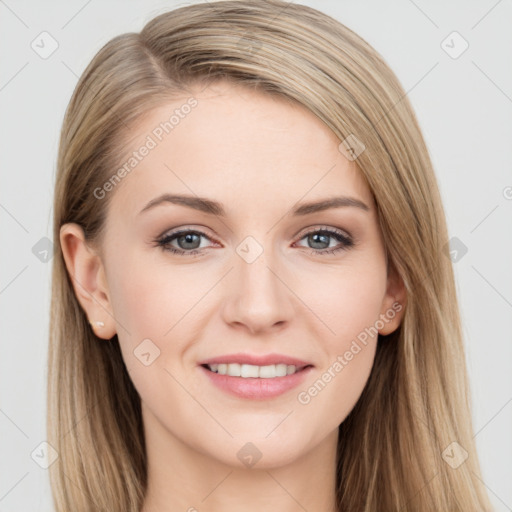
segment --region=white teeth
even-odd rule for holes
[[[259,374],[258,376],[261,378],[272,378],[276,376],[276,365],[269,365],[267,366],[263,366],[259,367]],[[258,369],[258,367],[253,367],[257,369]]]
[[[259,376],[259,371],[260,367],[252,365],[244,364],[242,364],[240,368],[240,376],[246,378],[258,378]],[[232,365],[227,365],[230,366]]]
[[[276,366],[276,376],[280,377],[282,376],[286,376],[287,374],[287,365],[285,364],[279,364],[277,365]]]
[[[288,375],[294,374],[297,370],[296,366],[283,364],[260,366],[234,363],[228,364],[220,363],[222,364],[211,364],[207,366],[211,371],[223,375],[247,378],[267,378],[282,377]]]

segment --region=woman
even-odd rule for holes
[[[443,210],[432,166],[415,115],[396,77],[375,50],[345,26],[312,8],[273,0],[269,2],[227,1],[187,6],[154,18],[140,32],[117,36],[98,52],[78,82],[62,127],[55,196],[54,240],[59,241],[60,256],[54,259],[48,402],[49,441],[59,452],[59,461],[50,467],[56,510],[162,511],[173,510],[261,510],[265,507],[307,511],[491,510],[482,485],[472,433],[461,330]]]

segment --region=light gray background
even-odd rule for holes
[[[446,210],[450,234],[467,247],[467,253],[454,264],[460,298],[472,392],[475,433],[483,470],[483,479],[498,512],[512,510],[512,341],[512,169],[512,6],[510,1],[429,1],[425,0],[369,1],[308,1],[302,2],[330,14],[362,36],[380,52],[398,76],[417,113],[436,170]],[[79,75],[104,42],[121,33],[140,30],[151,17],[184,3],[169,1],[116,1],[82,0],[45,2],[0,0],[0,137],[1,159],[0,218],[2,238],[0,267],[1,347],[0,451],[1,455],[0,512],[27,510],[52,511],[47,471],[36,464],[30,455],[45,439],[45,402],[47,342],[51,266],[34,255],[44,249],[37,244],[44,237],[51,238],[51,206],[59,132],[64,112]],[[59,43],[56,51],[44,60],[30,45],[45,30]],[[448,36],[456,30],[470,45],[457,59],[451,56],[461,48],[461,41]]]

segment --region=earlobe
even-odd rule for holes
[[[95,250],[86,242],[82,227],[75,223],[67,223],[60,227],[60,242],[65,263],[73,285],[75,295],[86,315],[93,330],[98,337],[105,339],[110,339],[117,333],[112,309],[102,260]]]
[[[393,266],[391,266],[388,273],[387,286],[386,294],[383,301],[380,318],[382,322],[378,325],[383,327],[378,329],[379,335],[387,335],[392,333],[399,327],[403,317],[407,298],[407,293],[405,285],[402,278]]]

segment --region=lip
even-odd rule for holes
[[[313,368],[312,364],[296,358],[277,354],[260,355],[240,354],[230,354],[209,359],[201,362],[199,368],[202,373],[208,378],[210,382],[225,393],[244,399],[263,400],[279,396],[291,390],[301,384]],[[259,366],[278,364],[294,365],[300,369],[291,375],[266,379],[262,378],[252,378],[234,377],[227,375],[220,375],[209,370],[204,365],[230,363],[249,364]]]
[[[214,364],[221,364],[223,363],[228,364],[232,363],[247,364],[258,366],[263,366],[277,364],[282,364],[293,365],[300,368],[310,365],[313,366],[312,363],[292,357],[280,354],[253,355],[245,353],[239,353],[235,354],[228,354],[205,360],[200,362],[199,365]]]

